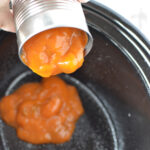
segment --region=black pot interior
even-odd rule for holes
[[[80,94],[85,111],[85,113],[79,120],[71,141],[64,144],[56,145],[52,144],[34,145],[19,140],[16,135],[15,130],[8,126],[2,121],[0,121],[0,150],[67,150],[149,150],[150,144],[150,100],[148,91],[144,81],[141,76],[140,72],[122,50],[120,46],[117,46],[112,39],[105,32],[98,30],[98,28],[91,23],[91,16],[95,17],[93,14],[93,7],[103,10],[104,8],[96,6],[95,4],[89,4],[84,7],[89,23],[90,30],[94,38],[94,45],[92,50],[85,59],[85,62],[81,69],[70,75],[59,75],[67,82],[76,86]],[[0,31],[0,98],[3,96],[12,92],[23,83],[33,81],[39,81],[41,78],[34,74],[25,66],[21,63],[18,57],[16,38],[15,34],[8,33]],[[143,64],[141,67],[148,70],[147,66]],[[129,43],[124,43],[130,49],[130,40]],[[118,33],[118,39],[122,38]],[[100,15],[96,11],[95,14]],[[140,57],[137,57],[140,62]],[[114,34],[115,30],[112,33]],[[104,20],[102,20],[103,24]]]

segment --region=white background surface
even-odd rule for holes
[[[148,39],[150,42],[150,0],[95,0],[112,9],[124,17],[137,27]]]

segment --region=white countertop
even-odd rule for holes
[[[150,42],[150,1],[148,0],[94,0],[98,2],[99,2],[108,7],[112,9],[124,17],[137,27],[148,39]]]

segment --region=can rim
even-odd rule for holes
[[[31,35],[27,37],[25,41],[19,45],[18,43],[19,47],[18,51],[19,59],[22,60],[20,61],[24,63],[21,58],[22,49],[24,44],[31,38],[36,35],[44,31],[52,29],[66,27],[67,29],[67,27],[71,28],[75,28],[83,31],[87,34],[88,38],[88,40],[84,50],[85,52],[84,51],[84,56],[88,55],[88,54],[92,48],[93,44],[93,38],[90,32],[86,32],[88,31],[75,27],[72,27],[68,25],[69,26],[65,25],[60,25],[54,26],[53,24],[53,27],[49,27],[52,25],[48,26],[47,25],[47,29],[46,27],[45,29],[40,31],[36,33],[32,33]],[[19,43],[18,40],[17,42]]]

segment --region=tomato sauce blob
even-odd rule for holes
[[[18,88],[15,92],[8,96],[3,97],[0,103],[0,115],[3,120],[9,125],[15,128],[17,132],[18,137],[23,140],[35,144],[56,143],[54,144],[63,143],[70,140],[72,135],[74,131],[76,122],[83,113],[84,111],[77,91],[75,87],[67,84],[61,79],[58,77],[54,76],[52,77],[43,79],[41,82],[27,83]]]

